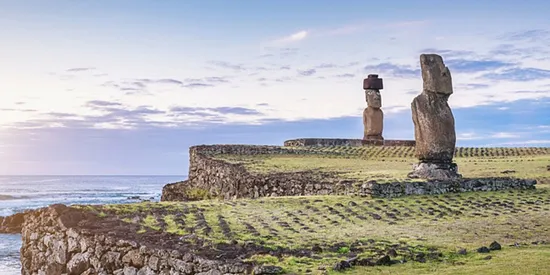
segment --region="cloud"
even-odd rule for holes
[[[110,107],[117,106],[121,106],[123,105],[117,102],[114,102],[98,100],[87,101],[87,105],[93,107]]]
[[[541,46],[533,46],[533,43],[530,43],[530,46],[518,46],[518,44],[503,44],[499,45],[490,51],[489,55],[494,57],[497,56],[501,56],[504,58],[516,57],[519,60],[529,58],[540,58],[541,55],[547,55],[550,51],[547,47]]]
[[[0,108],[0,111],[3,112],[37,112],[37,110],[35,109],[23,109],[7,108]]]
[[[209,61],[208,64],[216,66],[222,68],[229,69],[237,71],[241,71],[246,70],[242,64],[234,64],[229,62],[223,61]]]
[[[278,82],[287,82],[292,81],[292,78],[288,77],[279,77],[281,78],[276,78],[275,81]]]
[[[314,69],[309,69],[307,70],[297,70],[298,74],[304,76],[311,76],[315,74],[316,72],[316,70]]]
[[[475,83],[469,83],[465,84],[457,84],[456,87],[457,89],[462,90],[470,90],[481,89],[485,89],[490,87],[491,86],[487,84]]]
[[[189,84],[184,84],[183,87],[188,88],[192,88],[190,89],[197,88],[202,88],[211,87],[215,86],[213,84],[203,83],[187,83]]]
[[[541,69],[535,68],[517,68],[513,68],[504,70],[499,72],[483,74],[480,78],[483,78],[493,80],[502,80],[522,82],[529,81],[545,79],[550,79],[550,70]]]
[[[260,55],[259,58],[265,58],[276,57],[280,59],[284,59],[293,56],[297,55],[299,53],[299,49],[294,47],[275,47],[269,46],[267,47],[263,47],[263,50],[267,52],[267,53]]]
[[[355,77],[355,75],[350,73],[345,73],[347,74],[341,74],[335,75],[335,77],[340,78],[351,78]]]
[[[140,78],[131,80],[119,81],[108,81],[103,83],[102,86],[114,88],[127,94],[148,93],[148,87],[151,85],[161,84],[168,85],[172,85],[177,88],[187,88],[191,89],[198,88],[213,87],[221,84],[230,83],[227,77],[217,76],[210,76],[212,77],[196,78],[189,78],[182,80],[167,78],[156,79],[144,78]]]
[[[228,106],[222,107],[186,107],[179,106],[170,108],[170,110],[172,113],[188,115],[211,116],[219,114],[248,115],[262,115],[262,113],[257,110],[248,108],[240,107],[226,107]]]
[[[378,22],[368,21],[358,22],[352,23],[337,27],[312,32],[312,36],[332,36],[349,35],[370,30],[376,30],[378,31],[382,29],[387,30],[392,29],[396,29],[400,30],[406,28],[415,28],[427,25],[430,21],[422,20],[417,20],[415,21],[404,21],[381,24]]]
[[[183,85],[183,82],[179,80],[173,79],[136,79],[137,83],[140,83],[142,86],[144,83],[163,84],[168,84]]]
[[[69,113],[55,112],[49,112],[44,114],[47,116],[58,118],[71,118],[80,117],[76,114]]]
[[[457,140],[468,140],[478,139],[482,138],[478,136],[474,133],[460,133],[456,135]]]
[[[410,66],[404,65],[399,65],[387,62],[386,63],[382,63],[375,65],[368,65],[363,68],[364,72],[371,74],[376,74],[391,75],[396,77],[407,78],[416,78],[420,77],[420,69],[416,69]]]
[[[470,57],[475,55],[476,53],[472,51],[462,50],[439,49],[432,48],[426,48],[421,50],[417,53],[422,54],[438,54],[442,56],[445,60],[453,58],[466,57]]]
[[[224,114],[228,114],[247,115],[258,115],[262,114],[262,113],[256,110],[247,108],[239,107],[218,107],[214,108],[209,108],[209,110]]]
[[[550,31],[545,29],[530,29],[528,30],[527,30],[512,32],[507,33],[498,37],[502,40],[513,41],[525,41],[534,42],[547,39],[550,38]]]
[[[80,67],[76,68],[71,68],[66,70],[66,72],[79,72],[95,70],[97,68],[91,67]]]
[[[518,138],[521,136],[516,133],[506,132],[500,132],[493,134],[489,137],[494,138],[502,139],[511,138]]]
[[[491,71],[512,66],[516,65],[515,63],[511,63],[494,60],[477,60],[455,59],[445,60],[446,67],[448,66],[451,72],[466,73],[471,73],[487,71]]]
[[[321,64],[315,67],[315,68],[319,69],[334,68],[338,66],[332,63],[324,63],[322,64]]]
[[[299,41],[305,39],[308,35],[308,31],[303,30],[301,31],[300,31],[284,37],[282,38],[277,39],[273,42],[278,43],[294,42]]]

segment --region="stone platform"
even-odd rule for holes
[[[353,139],[331,138],[300,138],[298,139],[286,140],[283,145],[289,147],[314,146],[405,146],[414,147],[416,143],[414,140],[373,140]]]

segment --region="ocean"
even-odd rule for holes
[[[185,180],[187,176],[0,176],[0,216],[6,216],[29,209],[34,209],[57,203],[69,205],[74,204],[113,204],[137,202],[137,198],[155,201],[159,201],[162,189],[165,184]],[[0,234],[0,275],[17,275],[21,274],[20,268],[19,251],[21,244],[21,235]]]

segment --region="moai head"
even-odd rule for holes
[[[367,103],[369,107],[376,108],[381,108],[381,95],[379,90],[371,89],[367,89],[369,90],[365,90],[366,98]]]
[[[449,96],[453,93],[452,81],[451,74],[449,70],[445,65],[443,61],[442,57],[436,54],[420,54],[420,60],[423,83],[423,91],[429,92],[436,93]]]
[[[381,78],[378,78],[378,75],[374,74],[370,74],[367,78],[364,79],[363,87],[365,91],[366,99],[368,106],[374,108],[381,108],[381,99],[380,90],[383,89],[383,82]]]

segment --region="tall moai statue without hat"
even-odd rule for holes
[[[383,140],[382,131],[383,133],[383,113],[381,109],[381,97],[380,92],[383,88],[383,83],[381,78],[378,78],[378,75],[374,74],[370,74],[366,79],[365,77],[363,84],[363,88],[365,91],[366,101],[368,106],[364,110],[363,115],[364,133],[363,140]]]
[[[453,115],[448,103],[448,99],[453,92],[451,73],[445,65],[441,56],[434,54],[421,54],[420,59],[423,83],[423,90],[421,94],[414,98],[411,104],[412,118],[414,124],[416,147],[416,156],[419,160],[419,163],[413,166],[413,170],[408,177],[415,178],[438,179],[452,179],[461,177],[456,164],[452,162],[456,142],[455,123]]]

